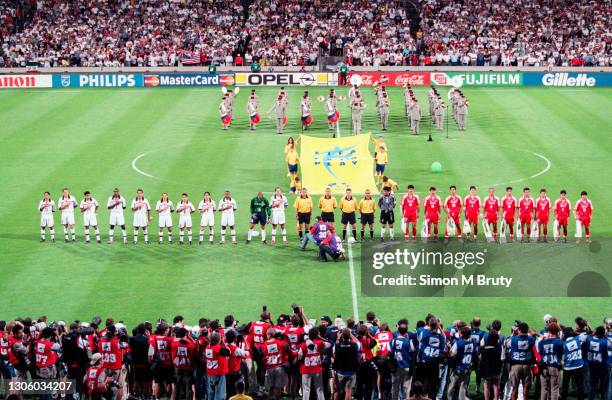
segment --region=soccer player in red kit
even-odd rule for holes
[[[499,211],[501,207],[500,199],[495,195],[495,190],[493,187],[489,187],[488,192],[488,196],[485,198],[483,206],[484,210],[485,223],[490,226],[492,226],[493,232],[493,238],[496,242],[497,238],[497,231],[498,227]]]
[[[576,203],[574,208],[574,212],[576,220],[580,222],[581,226],[580,228],[584,227],[586,239],[587,243],[591,243],[590,234],[590,228],[593,210],[592,202],[588,198],[587,191],[581,191],[581,197]],[[580,243],[580,239],[582,235],[582,231],[576,233],[576,243]]]
[[[261,349],[266,339],[268,330],[272,328],[270,312],[264,308],[260,316],[260,320],[258,321],[252,322],[249,332],[253,342],[251,348],[260,350],[253,352],[254,360],[257,366],[256,373],[257,382],[259,386],[258,391],[259,397],[263,396],[264,390],[265,378],[264,365]]]
[[[438,232],[438,225],[440,217],[441,211],[441,199],[437,196],[436,192],[436,188],[432,186],[429,189],[430,194],[424,199],[423,208],[424,206],[425,219],[427,226],[427,236],[429,240],[431,238],[432,230],[432,224],[433,226],[434,240],[437,240]]]
[[[571,204],[565,195],[567,194],[566,190],[561,190],[559,199],[556,200],[554,206],[554,212],[559,231],[559,236],[561,236],[560,231],[563,228],[563,236],[564,242],[567,242],[568,228],[568,224],[569,216],[571,208]]]
[[[530,190],[527,186],[523,190],[523,196],[519,200],[519,220],[521,224],[521,233],[523,236],[523,241],[529,242],[529,237],[531,233],[531,224],[534,218],[535,204],[534,199],[530,195]],[[527,228],[525,237],[525,225]]]
[[[542,242],[547,242],[547,235],[550,212],[551,207],[551,203],[546,194],[546,189],[542,188],[540,191],[540,195],[536,202],[536,220],[539,228],[538,233],[538,241],[542,240],[541,239],[541,235],[543,234]]]
[[[469,190],[470,194],[464,198],[465,210],[465,218],[468,222],[471,227],[472,231],[472,236],[475,241],[477,239],[478,231],[478,222],[480,210],[482,204],[480,199],[476,192],[476,187],[471,185]],[[469,233],[468,238],[469,240]]]
[[[516,198],[512,195],[513,187],[506,187],[506,196],[502,200],[503,223],[507,224],[509,228],[510,234],[510,241],[514,241],[514,227],[516,210],[518,207],[518,202]]]
[[[453,221],[456,226],[457,236],[460,239],[462,235],[460,219],[460,213],[463,206],[462,202],[461,197],[456,194],[456,186],[452,185],[449,189],[450,189],[450,195],[445,199],[444,206],[447,216],[447,223],[451,218]],[[448,227],[445,227],[445,238],[449,238]]]
[[[408,193],[402,197],[401,207],[404,219],[406,224],[406,228],[404,233],[407,240],[411,239],[410,238],[410,226],[412,223],[412,239],[416,241],[417,224],[418,216],[418,212],[420,205],[420,200],[418,196],[414,192],[414,185],[407,185]]]

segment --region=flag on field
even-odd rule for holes
[[[464,223],[463,228],[465,234],[468,235],[471,233],[471,229],[469,221],[467,219],[463,221],[465,222]]]
[[[232,117],[231,114],[226,114],[221,116],[221,123],[224,125],[229,125],[231,121]]]
[[[312,123],[313,119],[312,115],[306,115],[302,116],[302,122],[304,126],[310,126]]]
[[[533,221],[531,225],[531,232],[530,239],[534,240],[538,239],[539,233],[539,227],[537,222],[535,221]]]
[[[580,220],[576,220],[576,228],[575,237],[578,238],[582,238],[582,224]]]
[[[373,173],[374,161],[368,148],[371,138],[370,134],[337,138],[324,138],[301,135],[300,144],[300,166],[302,170],[302,183],[311,193],[323,193],[328,186],[334,194],[343,194],[347,188],[351,188],[354,194],[363,194],[366,189],[375,190],[376,186]]]
[[[180,61],[182,65],[196,65],[200,63],[200,56],[198,52],[196,51],[190,51],[184,50],[179,56],[179,61]]]
[[[261,119],[259,113],[255,113],[250,115],[250,120],[253,124],[257,124],[259,123]]]
[[[556,218],[555,219],[553,225],[553,237],[554,241],[558,241],[560,236],[560,229],[559,224]]]
[[[285,116],[283,116],[283,125],[286,125],[287,123],[287,117]]]
[[[508,225],[504,218],[502,218],[502,222],[500,230],[500,234],[499,239],[500,243],[506,243],[507,239],[506,234],[507,228],[508,230]]]
[[[332,113],[328,114],[327,118],[329,123],[335,123],[340,119],[340,115],[338,111],[336,110]]]
[[[494,240],[490,227],[487,221],[483,217],[482,221],[482,225],[484,234],[487,241],[488,242],[493,242]]]
[[[428,237],[428,224],[426,219],[424,219],[423,222],[421,230],[421,238],[423,241],[427,241]]]
[[[457,230],[455,229],[457,228],[455,223],[453,219],[447,217],[446,231],[448,236],[452,236],[456,235]]]
[[[516,237],[517,235],[517,240],[521,241],[523,236],[522,233],[522,224],[520,220],[519,220],[517,224],[517,232]]]

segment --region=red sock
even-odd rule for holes
[[[527,228],[527,235],[530,235],[531,233],[531,225],[528,225]]]
[[[493,223],[493,233],[495,237],[497,234],[497,223]]]
[[[412,234],[415,238],[417,233],[416,224],[413,224],[412,229]]]
[[[563,228],[563,232],[564,236],[567,236],[567,232],[568,228],[567,230],[567,225],[564,225]]]
[[[585,231],[586,237],[589,237],[590,235],[590,229],[589,227],[585,227]]]
[[[543,232],[544,236],[546,236],[548,231],[547,229],[547,225],[544,225],[543,228]]]
[[[434,234],[437,235],[438,235],[439,232],[438,227],[437,225],[434,225]]]
[[[514,235],[514,225],[512,224],[509,225],[510,235]]]
[[[461,228],[460,228],[459,224],[456,224],[457,232],[457,236],[461,236],[462,234]]]
[[[476,236],[478,235],[478,226],[479,225],[475,224],[473,226],[473,235]]]

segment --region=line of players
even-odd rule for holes
[[[450,237],[450,231],[454,228],[458,237],[462,238],[461,217],[463,211],[465,235],[469,239],[470,231],[474,240],[478,237],[478,221],[482,218],[486,236],[498,241],[498,225],[501,221],[502,236],[508,229],[510,242],[514,240],[514,225],[518,224],[517,237],[529,243],[533,229],[538,241],[546,242],[551,210],[554,214],[555,240],[558,236],[567,242],[569,217],[572,210],[576,221],[576,239],[579,244],[584,227],[586,241],[590,243],[590,228],[593,210],[593,206],[585,191],[581,191],[581,197],[572,208],[565,189],[560,191],[560,196],[553,204],[547,196],[547,189],[541,189],[538,198],[532,198],[530,188],[524,187],[522,196],[518,200],[513,195],[513,187],[507,187],[505,196],[500,199],[495,194],[495,189],[491,187],[483,201],[479,197],[475,186],[470,186],[469,193],[464,199],[457,195],[455,186],[449,186],[450,194],[443,203],[437,195],[435,187],[430,187],[429,195],[425,197],[422,207],[424,211],[423,233],[430,239],[432,234],[437,238],[439,224],[442,209],[446,214],[445,238]],[[406,223],[405,238],[416,240],[417,223],[421,199],[414,192],[414,186],[408,185],[408,194],[403,196],[401,204],[402,214]]]
[[[475,186],[471,186],[468,195],[462,199],[457,193],[456,186],[450,186],[450,195],[442,202],[435,187],[431,187],[422,204],[412,184],[407,186],[408,192],[402,198],[400,205],[406,239],[416,241],[418,220],[421,207],[424,213],[421,237],[437,241],[442,211],[446,213],[444,238],[448,238],[456,232],[457,237],[478,238],[478,220],[482,219],[486,237],[498,242],[509,230],[509,238],[512,242],[515,236],[514,227],[518,223],[517,240],[529,241],[533,230],[537,230],[537,241],[547,241],[550,212],[554,213],[555,239],[560,238],[567,242],[569,217],[572,210],[576,221],[576,240],[580,243],[583,227],[587,242],[591,242],[590,231],[593,207],[586,191],[581,192],[581,196],[572,209],[565,190],[560,190],[560,197],[552,204],[545,189],[541,189],[538,198],[533,198],[529,188],[523,188],[523,194],[518,200],[513,196],[512,187],[506,188],[506,194],[501,199],[496,196],[494,188],[489,188],[487,196],[481,201]],[[170,244],[173,240],[172,212],[179,213],[179,244],[184,244],[186,235],[190,245],[193,239],[193,224],[191,214],[197,211],[201,214],[199,244],[203,244],[207,227],[209,243],[213,244],[214,238],[215,212],[221,213],[221,244],[225,244],[226,232],[229,226],[232,243],[236,245],[235,214],[238,205],[229,191],[225,191],[223,198],[216,204],[207,191],[196,209],[184,192],[176,205],[170,200],[167,193],[163,193],[155,208],[158,215],[159,243],[163,243],[165,229]],[[389,239],[394,240],[394,230],[396,201],[391,187],[385,186],[377,202],[373,199],[369,189],[359,203],[348,188],[339,204],[328,187],[318,203],[323,222],[335,222],[334,212],[339,207],[342,213],[343,241],[347,236],[347,228],[351,226],[353,238],[357,239],[356,224],[356,211],[360,212],[361,240],[364,241],[366,225],[370,230],[370,238],[374,237],[374,212],[380,208],[381,240],[385,240],[386,231],[389,227]],[[95,241],[101,242],[97,216],[99,204],[88,190],[79,204],[65,187],[57,205],[46,191],[38,207],[41,214],[40,230],[41,242],[45,241],[48,228],[51,241],[55,242],[54,211],[60,209],[65,241],[76,241],[74,210],[78,208],[82,212],[86,243],[90,241],[90,228],[94,229]],[[266,244],[266,224],[272,223],[272,244],[276,242],[277,227],[280,227],[283,243],[287,242],[285,210],[288,206],[288,201],[278,186],[268,201],[260,191],[250,202],[251,219],[247,236],[247,245],[255,235],[255,225],[261,225],[261,240]],[[148,225],[152,220],[150,203],[144,196],[143,189],[138,189],[130,207],[133,212],[133,244],[137,244],[141,229],[145,243],[149,243]],[[115,227],[120,227],[124,243],[128,242],[124,213],[128,203],[116,187],[106,203],[110,214],[108,244],[113,243]],[[308,231],[314,207],[312,198],[308,194],[306,188],[302,188],[294,203],[298,234],[302,240],[302,229]],[[462,210],[464,219],[463,232],[461,222]],[[501,233],[497,229],[501,222]]]

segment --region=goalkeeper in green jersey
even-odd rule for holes
[[[259,224],[261,228],[261,239],[263,244],[267,244],[266,237],[266,225],[270,217],[271,211],[269,201],[264,197],[262,192],[258,192],[256,196],[250,200],[250,211],[251,215],[249,228],[246,243],[249,244],[253,236],[258,234],[254,230],[255,225]]]

